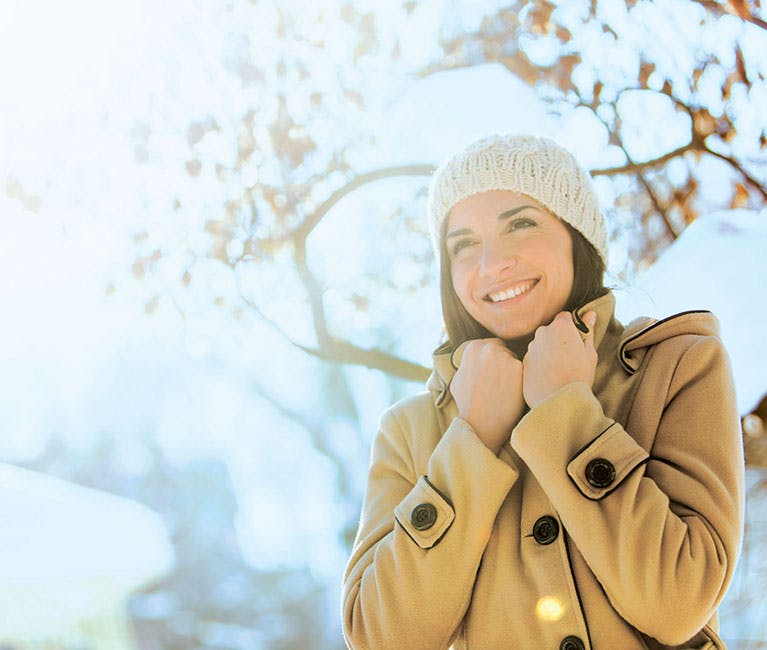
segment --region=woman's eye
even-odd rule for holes
[[[457,255],[460,251],[472,244],[472,240],[468,239],[461,239],[454,243],[451,248],[451,252],[453,256]]]
[[[509,224],[507,228],[507,232],[509,232],[520,229],[524,228],[533,227],[538,224],[532,219],[525,217],[520,217],[522,218],[513,219]]]

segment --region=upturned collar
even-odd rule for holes
[[[449,397],[448,388],[453,377],[460,364],[464,349],[469,341],[466,341],[453,350],[442,351],[438,349],[433,356],[433,370],[426,386],[435,396],[435,403],[441,407]],[[597,319],[594,330],[594,343],[597,350],[602,343],[609,328],[613,329],[621,327],[614,318],[615,299],[612,291],[608,290],[605,294],[570,311],[576,328],[584,332],[588,330],[582,320],[583,315],[590,310],[595,311],[597,315]]]

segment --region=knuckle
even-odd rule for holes
[[[465,344],[465,348],[463,350],[463,356],[472,356],[477,354],[481,350],[483,346],[481,340],[472,340]]]

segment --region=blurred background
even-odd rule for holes
[[[735,371],[748,468],[748,518],[744,554],[721,613],[723,635],[736,650],[767,648],[767,433],[767,352],[762,337],[767,310],[767,13],[758,0],[425,1],[321,0],[131,0],[0,0],[0,584],[0,647],[139,650],[342,649],[339,607],[342,572],[356,529],[373,435],[383,408],[422,388],[442,330],[435,267],[424,217],[426,188],[434,165],[455,148],[488,131],[523,131],[555,136],[591,170],[610,231],[609,283],[615,288],[621,320],[697,307],[716,311]]]

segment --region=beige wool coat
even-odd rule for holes
[[[744,468],[738,415],[728,359],[719,338],[717,321],[709,312],[689,312],[656,322],[645,318],[625,328],[613,318],[614,297],[609,293],[578,310],[598,312],[594,335],[599,359],[593,388],[578,382],[563,387],[522,417],[497,457],[458,415],[448,389],[461,355],[436,355],[427,392],[405,400],[385,411],[373,446],[367,487],[357,536],[343,580],[343,632],[350,648],[377,650],[457,649],[622,650],[665,648],[720,648],[716,611],[733,573],[742,538]]]

